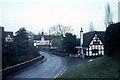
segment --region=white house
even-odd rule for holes
[[[1,34],[2,34],[2,38],[3,42],[13,42],[13,32],[9,31],[4,31],[4,27],[0,26]]]
[[[5,43],[6,42],[13,42],[13,32],[4,32]]]
[[[51,37],[50,35],[44,35],[44,32],[42,32],[42,35],[36,35],[33,37],[34,41],[34,45],[37,49],[38,48],[42,46],[52,46],[52,42]]]

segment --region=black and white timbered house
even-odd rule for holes
[[[79,51],[78,55],[82,55],[83,59],[85,56],[100,56],[104,55],[104,39],[105,31],[91,31],[83,34],[83,32],[81,28],[80,35],[80,47],[76,47],[80,50]]]

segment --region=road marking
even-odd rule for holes
[[[64,66],[61,70],[54,78],[58,78],[56,77],[60,76],[67,70],[68,66]],[[65,59],[63,59],[65,63],[67,63]]]
[[[68,66],[66,66],[66,67],[62,72],[60,75],[60,76],[67,70]]]
[[[87,62],[89,62],[93,61],[93,59],[92,59]]]
[[[64,66],[62,69],[54,78],[58,78],[56,77],[60,76],[67,70],[68,66]]]

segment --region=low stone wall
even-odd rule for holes
[[[31,65],[32,64],[40,60],[44,59],[44,56],[39,56],[37,57],[32,59],[21,63],[10,67],[6,68],[2,70],[0,70],[1,73],[2,71],[2,76],[4,79],[4,77],[9,75],[24,68]]]

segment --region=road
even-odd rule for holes
[[[65,56],[67,63],[67,70],[64,71],[66,72],[71,71],[71,70],[76,68],[88,62],[89,61],[95,59],[93,58],[86,58],[82,59],[78,58],[71,58],[67,56],[66,58]]]
[[[77,58],[71,58],[67,56],[68,57],[63,57],[57,56],[53,54],[46,52],[42,52],[41,50],[40,54],[44,56],[46,58],[42,61],[40,61],[26,68],[21,70],[15,74],[9,76],[8,78],[56,78],[64,73],[69,71],[77,67],[82,65],[92,59],[90,58],[81,59]]]
[[[57,56],[47,52],[40,52],[41,55],[45,56],[44,62],[36,62],[38,63],[31,65],[33,66],[28,67],[16,74],[12,76],[9,77],[11,78],[55,78],[61,75],[64,71],[66,67],[66,62],[64,58],[59,56]]]

